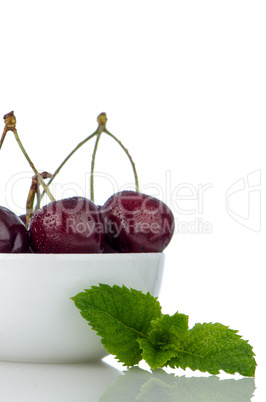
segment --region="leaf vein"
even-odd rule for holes
[[[127,325],[127,324],[120,320],[118,318],[103,310],[93,306],[91,308],[98,312],[102,313],[107,316],[116,321],[120,324],[124,326],[126,328],[134,332],[142,337],[147,337],[147,335],[136,329]]]

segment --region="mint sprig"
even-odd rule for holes
[[[72,298],[76,306],[90,325],[102,338],[102,343],[108,352],[116,356],[118,360],[128,367],[138,364],[143,358],[150,365],[151,369],[168,366],[176,368],[198,370],[212,374],[217,374],[222,370],[231,374],[238,373],[244,376],[254,376],[256,364],[252,347],[236,331],[218,323],[209,323],[197,324],[189,330],[188,323],[188,316],[177,312],[171,316],[162,313],[158,300],[149,294],[145,294],[140,291],[123,287],[100,284],[82,292]]]
[[[75,304],[81,311],[81,315],[88,321],[91,326],[102,338],[102,343],[109,353],[116,355],[119,361],[123,363],[127,366],[132,366],[139,363],[142,358],[142,352],[138,343],[138,339],[145,338],[151,330],[151,322],[162,316],[161,307],[158,301],[149,294],[145,295],[141,292],[132,289],[130,290],[125,287],[114,286],[112,287],[102,284],[98,287],[94,286],[72,298]]]
[[[179,351],[178,356],[169,361],[168,365],[172,367],[179,367],[185,369],[187,366],[193,370],[207,371],[211,374],[218,374],[222,370],[230,374],[238,373],[244,376],[254,376],[255,372],[256,364],[251,346],[236,333],[238,332],[218,323],[204,323],[202,324],[197,324],[187,332],[187,335],[182,344],[182,350]]]

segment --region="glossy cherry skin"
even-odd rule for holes
[[[21,214],[23,215],[19,215],[19,217],[26,227],[26,214]]]
[[[103,229],[104,239],[103,253],[117,253],[117,251],[113,249],[113,248],[110,244],[106,233],[105,232],[104,225],[103,208],[101,205],[97,205],[97,206],[99,210],[101,220]]]
[[[0,253],[27,253],[29,248],[29,235],[24,224],[19,217],[7,208],[1,206],[0,209]]]
[[[111,196],[102,207],[102,212],[104,224],[106,241],[109,247],[117,252],[131,253],[150,252],[162,252],[169,243],[173,235],[174,229],[174,217],[169,207],[161,201],[151,196],[133,191],[122,191]]]
[[[103,232],[102,225],[98,208],[93,202],[83,197],[72,197],[50,203],[35,212],[30,221],[29,228],[31,249],[36,253],[101,253],[103,249]]]

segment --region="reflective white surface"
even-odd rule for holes
[[[161,369],[154,370],[153,372],[142,369],[138,367],[132,367],[121,376],[117,377],[114,383],[107,388],[100,399],[101,402],[114,401],[119,402],[130,401],[173,402],[171,401],[184,402],[219,402],[250,402],[255,390],[255,383],[253,378],[229,379],[222,379],[217,376],[202,376],[198,377],[197,375],[187,376],[183,375],[179,376],[174,373],[168,373]]]
[[[84,362],[90,360],[99,359],[106,355],[98,336],[90,328],[70,298],[89,287],[101,283],[123,285],[141,290],[145,293],[149,291],[153,296],[158,296],[163,274],[164,255],[160,253],[147,253],[143,254],[104,254],[54,255],[26,254],[22,255],[0,254],[0,261],[0,361],[49,362]]]
[[[228,379],[221,379],[216,376],[188,377],[183,375],[179,376],[159,369],[152,372],[135,367],[123,372],[104,362],[80,364],[41,364],[0,362],[0,399],[9,402],[48,402],[69,402],[78,401],[101,402],[159,401],[196,402],[216,401],[239,402],[250,402],[255,389],[254,378]]]
[[[53,402],[94,401],[98,401],[104,391],[121,373],[116,369],[102,362],[91,364],[49,364],[27,363],[0,362],[0,400],[3,401],[13,402],[17,401],[24,402],[46,402],[48,401]]]

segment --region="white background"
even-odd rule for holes
[[[156,1],[45,1],[10,1],[1,4],[0,25],[1,58],[0,71],[0,115],[15,110],[18,132],[25,147],[38,169],[53,172],[68,153],[97,127],[96,118],[100,112],[107,112],[109,130],[121,139],[132,155],[138,171],[141,190],[162,199],[172,208],[176,221],[176,233],[166,252],[165,275],[160,298],[164,313],[173,313],[177,310],[190,316],[190,323],[217,321],[236,329],[253,345],[257,360],[255,401],[265,400],[264,386],[265,368],[265,251],[264,188],[265,152],[266,65],[265,47],[266,29],[266,9],[264,1]],[[19,213],[23,212],[32,173],[12,134],[8,133],[0,155],[0,203]],[[102,137],[96,162],[95,201],[101,205],[114,191],[133,185],[133,175],[128,160],[120,148],[107,137]],[[56,198],[77,194],[89,196],[89,175],[93,142],[89,142],[75,155],[58,176],[53,190]]]

